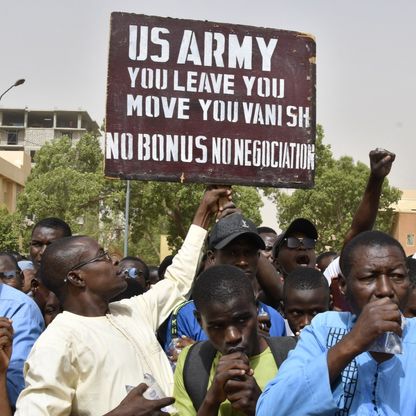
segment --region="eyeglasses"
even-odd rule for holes
[[[134,278],[143,277],[144,273],[142,270],[135,268],[127,268],[129,269],[124,269],[121,273],[125,275],[126,277],[130,278]]]
[[[311,249],[315,248],[316,242],[316,240],[308,237],[301,238],[295,237],[289,237],[284,239],[288,248],[293,249],[299,248],[301,245],[306,249]]]
[[[3,280],[7,280],[12,279],[17,277],[18,273],[18,271],[14,270],[12,271],[10,271],[0,272],[0,279]]]
[[[112,262],[111,258],[108,253],[109,252],[105,252],[101,254],[100,254],[93,258],[87,261],[82,262],[78,264],[70,269],[69,269],[68,273],[77,269],[79,269],[83,267],[88,264],[95,263],[93,262],[101,261]]]

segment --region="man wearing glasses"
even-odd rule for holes
[[[147,387],[143,383],[146,374],[150,374],[166,394],[171,395],[173,388],[173,376],[170,364],[155,336],[156,330],[189,291],[197,268],[198,257],[194,254],[201,251],[211,217],[218,212],[220,198],[231,199],[231,190],[222,188],[207,191],[196,213],[191,227],[181,249],[166,273],[166,278],[142,295],[110,304],[111,299],[125,289],[127,283],[121,272],[113,265],[109,256],[94,239],[81,236],[58,239],[46,249],[42,256],[41,275],[46,286],[55,293],[61,302],[64,312],[55,319],[35,345],[25,365],[25,379],[27,387],[18,398],[16,415],[98,415],[117,416],[137,414],[144,416],[168,414],[160,410],[173,402],[172,398],[148,400],[142,396]]]
[[[8,285],[18,290],[22,291],[23,285],[23,277],[22,272],[18,266],[17,262],[14,257],[6,252],[0,252],[0,282]]]
[[[315,267],[316,259],[315,246],[318,235],[316,228],[309,220],[302,218],[296,218],[289,226],[277,239],[274,246],[273,251],[274,264],[277,270],[285,277],[296,268],[301,266],[308,267]]]

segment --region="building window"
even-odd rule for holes
[[[4,110],[3,113],[3,120],[2,125],[5,126],[16,126],[23,127],[24,125],[24,111],[10,111]]]
[[[57,118],[56,127],[59,128],[77,128],[77,125],[78,113],[66,112],[62,113],[57,113]]]
[[[7,144],[10,145],[17,145],[18,143],[18,132],[16,131],[8,131],[7,134]]]
[[[35,150],[30,150],[30,155],[32,164],[33,163],[35,163],[35,160],[34,160],[36,152]]]
[[[408,234],[407,233],[406,245],[409,246],[414,246],[414,234],[412,233]]]

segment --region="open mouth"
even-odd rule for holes
[[[297,265],[307,267],[310,265],[310,260],[309,256],[305,254],[300,254],[302,255],[298,255],[295,260],[297,264]]]

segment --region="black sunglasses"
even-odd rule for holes
[[[316,240],[308,237],[301,238],[295,237],[289,237],[284,239],[288,248],[293,249],[299,248],[301,245],[306,249],[311,249],[315,248],[316,242]]]

